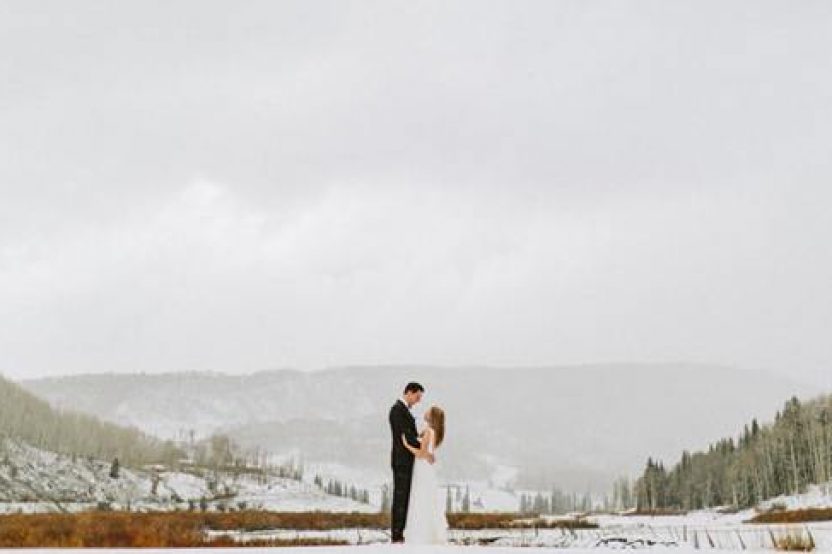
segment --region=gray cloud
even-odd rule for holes
[[[825,2],[282,2],[121,2],[4,2],[0,2],[0,193],[0,369],[14,377],[85,370],[237,369],[384,362],[531,364],[616,360],[691,360],[761,367],[828,384],[832,349],[826,335],[832,323],[830,225],[832,117],[831,7]]]

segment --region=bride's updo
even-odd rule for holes
[[[436,436],[435,445],[438,447],[443,441],[445,433],[445,414],[443,410],[437,406],[432,406],[427,413],[429,426],[434,430]]]

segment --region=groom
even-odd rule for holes
[[[414,382],[406,384],[403,395],[391,408],[389,414],[389,420],[392,437],[391,465],[393,470],[394,484],[391,519],[391,534],[393,543],[404,543],[404,531],[407,515],[413,469],[415,459],[413,455],[402,443],[402,435],[404,435],[408,443],[415,448],[420,448],[414,417],[409,410],[421,400],[424,390],[421,384]],[[430,463],[434,461],[429,458]]]

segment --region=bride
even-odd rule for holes
[[[413,448],[402,435],[403,444],[415,457],[408,508],[404,533],[405,542],[409,544],[445,544],[447,540],[447,521],[444,513],[445,509],[444,500],[440,493],[435,465],[429,461],[430,456],[436,457],[436,450],[443,442],[445,431],[445,415],[443,409],[433,405],[425,414],[424,419],[427,425],[420,437],[420,448]]]

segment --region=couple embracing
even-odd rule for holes
[[[405,387],[402,397],[390,408],[389,419],[392,437],[391,462],[394,480],[391,526],[392,543],[425,544],[444,544],[447,540],[447,523],[443,498],[440,493],[436,471],[437,449],[443,442],[445,430],[445,413],[439,406],[432,406],[425,412],[423,429],[419,433],[411,409],[421,401],[424,389],[419,383],[411,382]]]

